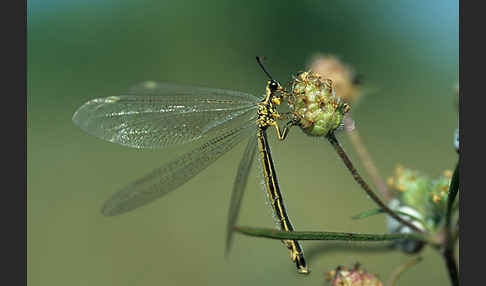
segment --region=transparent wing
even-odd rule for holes
[[[146,82],[133,88],[130,92],[125,95],[94,99],[86,103],[77,110],[73,116],[74,123],[88,133],[105,140],[127,146],[138,148],[161,148],[176,144],[188,143],[210,134],[216,136],[218,132],[224,132],[227,128],[227,123],[251,110],[256,109],[257,98],[249,94],[226,90],[150,82]]]
[[[256,131],[253,136],[250,137],[248,142],[244,153],[239,165],[236,177],[234,183],[230,203],[227,226],[226,249],[225,251],[227,255],[230,249],[233,235],[233,227],[235,226],[238,216],[242,199],[244,194],[244,190],[245,190],[249,173],[256,153],[257,148],[256,135]]]
[[[225,132],[216,137],[209,139],[197,148],[191,151],[153,171],[144,177],[130,184],[112,196],[104,205],[101,212],[106,216],[118,215],[127,212],[151,202],[177,188],[195,176],[248,136],[254,130],[256,113],[252,120],[247,121],[239,127]]]

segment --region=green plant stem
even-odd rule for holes
[[[389,215],[399,222],[405,225],[419,234],[424,232],[416,226],[400,217],[400,216],[388,207],[370,188],[355,168],[344,150],[333,133],[330,133],[327,138],[336,151],[343,161],[355,180],[362,188],[375,203]]]
[[[451,282],[453,286],[458,286],[459,284],[459,274],[457,265],[456,260],[454,254],[453,248],[449,247],[446,247],[443,253],[443,258],[444,258]]]
[[[411,259],[404,264],[399,267],[392,272],[392,274],[391,274],[387,284],[389,286],[394,286],[401,275],[402,273],[412,266],[422,261],[422,257],[418,256],[420,257],[415,257]]]
[[[459,235],[459,220],[457,220],[456,224],[453,230],[452,231],[451,237],[453,238],[450,238],[454,241],[456,241],[458,239]]]
[[[445,225],[449,232],[450,232],[450,228],[452,213],[453,205],[459,189],[459,163],[458,163],[455,168],[451,181],[449,188],[449,191],[447,205],[446,220]]]
[[[316,240],[339,241],[389,241],[406,239],[411,240],[427,241],[429,243],[434,243],[436,242],[429,241],[427,237],[421,234],[414,233],[406,234],[368,234],[356,233],[334,232],[303,231],[296,231],[288,232],[265,228],[241,227],[235,227],[234,230],[243,234],[251,236],[285,240]]]
[[[455,168],[451,181],[449,188],[449,193],[448,197],[447,206],[446,219],[444,229],[445,234],[444,247],[442,253],[449,275],[452,285],[455,286],[459,285],[459,273],[457,264],[454,253],[455,245],[456,240],[458,236],[458,223],[457,226],[457,231],[453,231],[451,228],[452,209],[454,201],[459,190],[459,162]]]

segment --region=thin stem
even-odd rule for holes
[[[389,215],[399,222],[405,225],[419,234],[424,232],[416,226],[402,218],[385,204],[370,188],[355,168],[344,150],[333,133],[330,133],[327,137],[329,141],[343,161],[355,180],[362,188],[375,203],[381,208]]]
[[[446,222],[445,222],[448,232],[450,232],[450,228],[452,212],[454,201],[458,192],[459,186],[459,164],[458,162],[454,171],[449,188],[446,217]]]
[[[458,286],[459,284],[459,275],[458,268],[454,254],[453,248],[447,246],[443,253],[443,257],[446,263],[446,264],[451,282],[453,286]]]
[[[453,286],[459,285],[459,272],[454,253],[455,245],[456,240],[458,236],[458,223],[457,226],[457,231],[452,232],[451,227],[452,207],[457,194],[459,189],[459,162],[454,171],[449,188],[449,193],[448,197],[447,206],[446,219],[444,228],[445,234],[444,248],[442,254],[445,261],[451,282]]]
[[[362,142],[361,137],[358,131],[355,129],[349,132],[346,132],[353,146],[365,168],[368,174],[386,201],[389,202],[393,197],[392,193],[389,190],[383,179],[380,175],[367,149]]]
[[[389,286],[394,286],[401,274],[406,270],[412,266],[422,261],[422,257],[418,256],[420,257],[415,257],[411,259],[404,264],[400,266],[391,273],[393,274],[391,274],[387,284]]]
[[[458,219],[454,228],[455,229],[452,229],[451,239],[452,241],[456,241],[458,239],[459,235],[459,219]]]

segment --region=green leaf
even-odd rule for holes
[[[352,217],[352,219],[361,219],[369,217],[375,215],[384,213],[386,212],[382,209],[375,209],[373,210],[369,210],[359,214]],[[393,210],[393,211],[401,216],[405,216],[410,218],[412,221],[416,221],[420,223],[425,228],[427,228],[427,226],[425,222],[421,219],[408,213],[396,210]]]
[[[378,214],[384,213],[384,210],[382,209],[372,209],[374,210],[369,210],[361,213],[352,217],[352,219],[361,219],[365,218]]]
[[[303,231],[299,231],[287,232],[274,229],[261,228],[243,227],[235,227],[235,231],[250,236],[284,240],[316,240],[339,241],[390,241],[402,239],[424,241],[429,242],[426,236],[417,233],[405,234],[369,234],[355,233],[333,232]]]

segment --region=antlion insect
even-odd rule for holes
[[[272,208],[281,230],[290,232],[294,230],[286,211],[267,137],[267,129],[274,128],[279,140],[285,140],[291,125],[299,125],[299,118],[293,117],[281,132],[277,121],[281,116],[276,109],[284,98],[290,98],[291,94],[287,93],[278,82],[274,80],[257,57],[258,63],[269,78],[264,97],[259,97],[241,92],[219,89],[150,82],[136,87],[128,94],[90,100],[78,109],[73,116],[74,123],[89,134],[114,143],[135,148],[161,148],[193,142],[200,142],[198,147],[124,187],[105,202],[101,212],[106,216],[113,216],[128,212],[147,204],[178,188],[195,176],[243,140],[249,140],[239,165],[233,187],[227,226],[226,250],[229,251],[232,238],[232,231],[237,219],[243,194],[254,157],[258,151],[263,170],[266,189]],[[288,249],[292,260],[296,265],[298,272],[305,274],[309,273],[300,243],[294,239],[282,241]],[[333,112],[333,125],[325,128],[333,128],[341,123],[337,117],[346,107],[339,102],[332,108],[338,108],[338,112]]]

